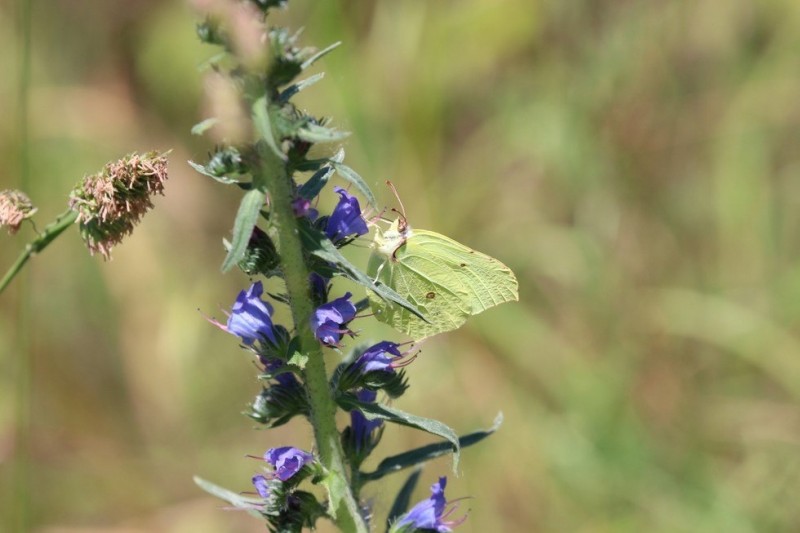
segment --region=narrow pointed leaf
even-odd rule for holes
[[[337,130],[316,124],[310,123],[309,122],[296,131],[296,136],[302,140],[313,143],[320,143],[341,141],[348,137],[350,133]]]
[[[293,84],[281,92],[278,99],[283,103],[287,102],[295,95],[301,91],[313,85],[324,78],[324,73],[319,73]]]
[[[266,195],[262,190],[256,189],[252,189],[245,194],[240,205],[234,224],[231,246],[221,268],[222,272],[227,272],[231,267],[235,265],[244,257],[253,229],[257,222],[261,208],[265,201]]]
[[[267,96],[262,96],[253,103],[252,110],[253,121],[257,132],[273,152],[283,161],[287,161],[287,156],[280,149],[274,136],[269,115]]]
[[[420,465],[426,462],[452,452],[454,446],[448,441],[427,445],[386,458],[379,464],[375,471],[362,474],[361,479],[365,482],[378,480],[389,474],[411,467]],[[496,418],[491,428],[470,433],[459,437],[459,444],[462,449],[478,443],[497,431],[503,420],[502,412]]]
[[[253,506],[264,504],[262,500],[258,498],[249,498],[229,490],[194,475],[194,482],[202,489],[210,494],[227,502],[237,508],[245,510],[250,514],[258,518],[264,518]]]
[[[371,190],[363,178],[350,167],[340,162],[333,162],[333,166],[341,177],[355,186],[357,190],[361,193],[371,206],[377,209],[377,201]]]
[[[329,180],[334,171],[333,167],[326,166],[316,172],[299,188],[298,192],[300,196],[308,200],[314,199],[320,192],[325,185]]]
[[[211,117],[200,122],[194,125],[191,129],[191,134],[196,135],[201,135],[218,123],[219,119],[215,117]]]
[[[358,408],[368,420],[379,419],[405,426],[415,428],[437,436],[442,437],[448,441],[446,444],[453,453],[453,471],[457,472],[458,464],[460,457],[460,445],[458,436],[451,428],[438,420],[430,419],[407,413],[393,407],[377,403],[361,402],[351,395],[341,395],[338,400],[341,407],[348,411]]]
[[[231,184],[242,185],[243,183],[237,180],[230,178],[226,176],[217,176],[211,173],[207,170],[205,166],[199,164],[192,161],[187,161],[190,166],[199,173],[211,178],[221,183],[226,184]]]
[[[423,320],[427,320],[417,308],[391,288],[381,282],[376,282],[347,260],[329,239],[319,231],[307,225],[302,225],[300,230],[305,249],[320,259],[334,265],[343,276],[371,290],[381,298],[387,301],[398,304]]]
[[[391,508],[387,518],[387,532],[390,530],[391,524],[397,520],[402,515],[408,511],[412,494],[418,482],[421,473],[421,469],[416,469],[409,477],[403,485],[397,495]]]
[[[319,51],[310,57],[301,64],[301,69],[305,70],[317,61],[342,44],[340,40]]]

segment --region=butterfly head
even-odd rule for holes
[[[401,215],[385,230],[377,229],[374,240],[374,247],[380,254],[388,256],[394,256],[395,251],[407,241],[413,234],[411,227],[409,226],[405,217]]]

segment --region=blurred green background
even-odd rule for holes
[[[340,39],[344,46],[321,62],[327,78],[299,99],[304,106],[354,134],[345,142],[349,160],[388,205],[395,203],[381,183],[395,181],[413,225],[438,231],[503,260],[519,275],[522,302],[488,311],[457,332],[430,341],[408,372],[413,386],[398,407],[446,421],[461,433],[489,425],[500,409],[506,421],[498,435],[464,453],[462,477],[449,479],[448,497],[473,496],[460,505],[471,512],[459,532],[800,531],[800,160],[800,4],[794,0],[731,1],[541,0],[294,0],[275,20],[305,29],[303,43],[321,46]],[[32,196],[40,226],[64,209],[66,193],[78,179],[132,150],[172,149],[166,195],[109,262],[89,256],[72,230],[33,262],[29,271],[33,365],[32,519],[38,532],[263,532],[263,524],[206,496],[190,481],[194,474],[242,491],[261,464],[244,457],[284,443],[311,447],[311,431],[300,421],[264,433],[239,414],[259,388],[249,357],[196,311],[218,316],[249,281],[240,272],[221,276],[222,238],[229,235],[239,194],[192,172],[185,160],[202,159],[214,141],[190,136],[189,127],[207,114],[199,65],[214,52],[194,38],[195,13],[181,0],[52,0],[34,2],[31,104]],[[19,283],[0,297],[0,530],[13,532],[10,464],[13,458]],[[0,189],[17,186],[18,7],[11,2],[0,3]],[[390,427],[381,450],[387,454],[429,441],[424,434]],[[382,517],[404,476],[366,490]],[[9,265],[31,231],[28,226],[15,238],[0,234],[0,265]],[[451,465],[443,459],[427,466],[417,496]]]

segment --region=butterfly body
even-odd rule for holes
[[[420,319],[407,310],[387,303],[374,295],[370,296],[371,306],[378,319],[418,340],[426,337],[458,328],[470,317],[496,305],[518,299],[518,284],[513,272],[500,261],[438,233],[426,230],[412,230],[403,218],[397,220],[385,231],[376,233],[367,273],[389,286],[416,306],[426,318],[427,322]]]

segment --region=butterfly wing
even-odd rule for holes
[[[426,337],[459,328],[470,317],[498,304],[518,300],[517,281],[510,269],[496,259],[471,249],[441,234],[424,230],[417,230],[395,251],[393,260],[377,254],[371,258],[369,269],[371,274],[391,287],[418,307],[429,322],[423,321],[402,308],[390,305],[375,297],[371,298],[372,307],[378,319],[418,340]]]

